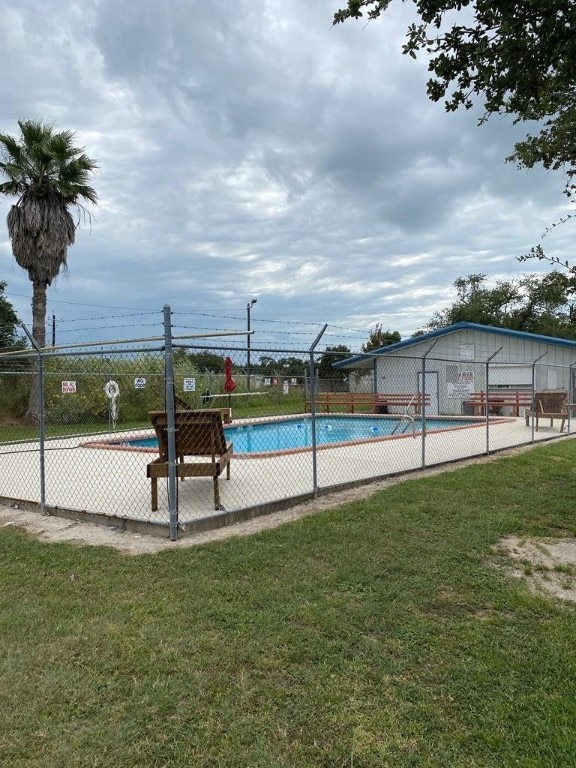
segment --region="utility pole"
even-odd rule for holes
[[[251,392],[250,377],[251,348],[251,310],[253,306],[258,300],[254,297],[247,305],[247,355],[246,378],[246,391]]]

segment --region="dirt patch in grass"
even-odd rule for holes
[[[0,506],[0,528],[14,526],[44,541],[51,542],[67,542],[81,545],[108,546],[130,555],[155,553],[166,549],[185,548],[239,536],[249,536],[261,531],[278,527],[286,523],[295,521],[327,509],[331,509],[356,500],[367,498],[379,490],[394,484],[406,481],[408,477],[403,476],[385,481],[356,487],[324,496],[295,506],[288,509],[229,526],[184,537],[175,542],[156,536],[139,534],[117,528],[54,516],[48,516],[16,507]],[[422,476],[432,472],[420,472],[409,477]]]
[[[506,556],[508,563],[503,567],[513,576],[524,581],[533,592],[554,596],[559,599],[576,602],[576,539],[567,536],[562,538],[520,538],[513,535],[500,540],[495,550],[497,554]]]

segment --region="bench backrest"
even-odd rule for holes
[[[469,401],[477,401],[481,403],[485,402],[486,398],[504,401],[508,404],[512,404],[516,403],[529,405],[532,401],[532,393],[529,391],[513,391],[497,390],[489,391],[487,395],[486,391],[482,390],[468,394],[466,398]]]
[[[374,398],[374,394],[370,393],[340,392],[321,392],[316,394],[316,400],[322,399],[327,400],[341,401],[350,400],[371,402]]]
[[[379,393],[376,395],[378,402],[384,402],[401,404],[420,403],[423,401],[428,405],[430,402],[430,393],[423,394],[421,393]]]
[[[177,410],[175,414],[175,436],[176,456],[216,456],[226,452],[227,447],[220,410]],[[158,439],[160,459],[164,461],[168,461],[168,446],[167,415],[166,411],[152,411],[150,417]]]
[[[428,403],[430,399],[430,393],[423,395],[420,393],[368,393],[346,392],[322,392],[316,394],[316,400],[340,402],[350,401],[371,403],[377,400],[395,399],[404,401],[407,400],[421,401],[423,399]]]
[[[535,408],[542,413],[561,413],[566,410],[567,400],[567,392],[540,392],[535,394]]]

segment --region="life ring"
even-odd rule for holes
[[[118,397],[120,393],[119,387],[117,383],[113,380],[109,380],[104,387],[103,390],[105,394],[108,398],[112,400]]]

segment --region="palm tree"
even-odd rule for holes
[[[74,243],[77,224],[70,211],[85,212],[82,202],[97,203],[97,193],[88,183],[91,174],[97,167],[96,162],[88,157],[81,148],[74,146],[75,133],[69,131],[55,132],[52,125],[29,120],[17,122],[21,133],[18,139],[0,132],[0,172],[6,179],[0,186],[0,193],[18,198],[7,215],[7,226],[14,257],[19,266],[27,270],[33,288],[32,305],[33,324],[32,333],[40,348],[45,346],[46,290],[62,269],[67,267],[67,248]],[[37,387],[33,385],[27,416],[33,419],[37,413],[38,394]]]

